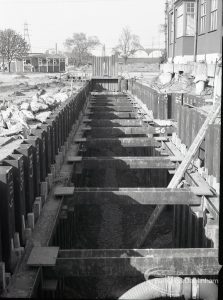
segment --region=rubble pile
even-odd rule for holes
[[[20,99],[16,99],[16,101],[3,101],[0,105],[0,136],[9,136],[24,133],[24,134],[32,128],[37,127],[39,123],[43,123],[50,115],[54,109],[62,103],[67,100],[70,94],[70,89],[66,87],[61,89],[60,91],[52,94],[48,93],[43,89],[39,90],[36,94],[29,99],[25,100],[25,98]],[[15,96],[24,96],[25,94],[18,92]]]
[[[186,74],[182,74],[176,73],[173,77],[172,73],[161,73],[160,75],[152,80],[150,84],[151,87],[161,93],[173,93],[177,92],[184,93],[193,93],[195,89],[194,77]]]

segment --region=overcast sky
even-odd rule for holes
[[[165,0],[0,0],[0,29],[11,28],[23,34],[24,30],[24,22],[28,23],[32,52],[40,52],[50,48],[54,48],[57,41],[58,46],[58,50],[64,50],[64,42],[66,38],[71,37],[73,32],[83,32],[89,35],[97,35],[101,43],[105,43],[107,51],[116,45],[123,26],[129,26],[133,33],[139,35],[141,43],[144,47],[151,47],[153,38],[153,45],[159,46],[163,46],[164,37],[159,32],[159,25],[164,23],[164,10]]]

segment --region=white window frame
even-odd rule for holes
[[[185,21],[185,35],[188,36],[194,36],[195,34],[195,2],[186,2],[185,5],[185,16],[186,14]],[[190,32],[188,29],[190,28],[188,28],[187,19],[188,21],[188,16],[192,16],[193,18],[193,29],[192,27]]]
[[[200,5],[200,34],[205,33],[207,24],[206,25],[207,21],[207,0],[201,0]]]
[[[218,10],[218,0],[211,0],[210,18],[210,31],[212,31],[217,30],[218,16],[217,18]]]

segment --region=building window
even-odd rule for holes
[[[176,36],[177,38],[183,36],[183,18],[184,8],[182,3],[177,9],[177,20],[176,20],[177,22],[176,27],[177,25]]]
[[[201,0],[200,9],[200,33],[204,33],[206,28],[206,15],[207,5],[206,0]]]
[[[210,30],[212,31],[217,29],[217,15],[218,3],[217,5],[218,1],[216,0],[211,0],[211,8],[210,23]]]
[[[186,35],[189,36],[193,36],[195,33],[195,3],[193,2],[184,3],[186,4]]]
[[[170,16],[170,43],[173,43],[174,41],[174,24],[173,13],[171,13]]]

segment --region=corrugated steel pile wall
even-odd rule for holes
[[[168,119],[172,118],[171,96],[167,94],[161,94],[149,87],[141,84],[132,80],[131,79],[128,83],[128,89],[139,98],[147,105],[148,109],[153,111],[153,115],[155,119]]]
[[[25,246],[24,227],[29,227],[28,218],[28,214],[34,212],[34,202],[40,197],[43,204],[45,200],[42,195],[40,183],[47,181],[47,177],[52,170],[52,166],[57,171],[56,161],[61,153],[74,124],[78,119],[80,113],[84,106],[88,94],[91,88],[91,83],[89,82],[81,89],[77,95],[71,97],[52,113],[45,123],[38,128],[33,130],[30,136],[10,155],[0,163],[0,193],[1,197],[0,206],[0,263],[2,260],[5,264],[7,273],[13,271],[15,264],[15,254],[12,248],[15,232],[19,233],[21,246]]]
[[[111,91],[115,92],[120,91],[120,87],[118,81],[118,79],[113,78],[108,79],[104,78],[106,79],[92,79],[92,91],[98,91],[96,92],[103,91]]]
[[[177,122],[177,135],[180,139],[181,143],[185,144],[187,148],[189,148],[206,118],[205,113],[198,109],[199,106],[203,106],[205,102],[202,97],[185,94],[161,94],[151,88],[133,80],[129,80],[128,85],[128,89],[145,103],[149,109],[153,111],[154,118],[163,119],[172,119]],[[197,154],[197,156],[201,161],[206,170],[207,175],[211,175],[215,177],[218,183],[220,182],[220,140],[221,120],[217,118],[215,124],[209,126],[205,139],[201,145]]]
[[[117,55],[113,55],[111,56],[107,56],[101,57],[93,56],[92,59],[92,76],[95,77],[102,77],[106,76],[111,77],[117,77],[118,75],[118,60]]]

